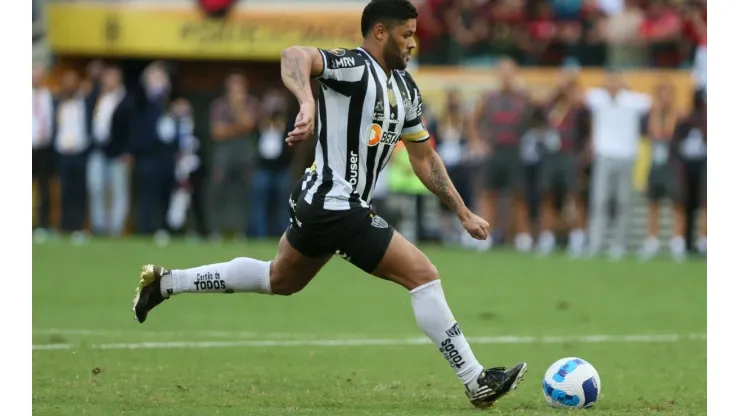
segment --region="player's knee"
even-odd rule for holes
[[[438,279],[440,278],[439,272],[436,267],[430,262],[424,262],[413,268],[414,272],[412,278],[415,286],[419,286]]]
[[[276,282],[271,282],[271,286],[272,292],[275,295],[285,296],[289,296],[299,292],[303,287],[288,282],[282,281],[278,281]]]
[[[291,276],[281,271],[280,267],[275,267],[274,262],[271,264],[270,277],[271,292],[275,295],[288,296],[299,292],[307,285],[300,280],[293,278],[296,276]]]

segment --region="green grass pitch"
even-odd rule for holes
[[[137,324],[130,310],[140,265],[152,262],[179,269],[244,256],[268,259],[274,255],[276,242],[195,246],[177,243],[161,249],[146,241],[96,241],[78,248],[59,242],[33,246],[33,413],[39,415],[317,415],[557,415],[565,412],[547,407],[540,388],[545,369],[560,357],[577,356],[590,361],[600,373],[603,393],[595,408],[585,411],[593,415],[706,415],[706,263],[694,261],[678,265],[664,259],[646,264],[635,261],[573,260],[559,256],[545,259],[507,252],[477,253],[428,247],[424,249],[440,271],[449,304],[480,361],[487,366],[509,365],[525,360],[530,370],[520,388],[485,412],[472,409],[451,369],[432,345],[426,344],[413,319],[408,292],[392,284],[368,276],[337,258],[302,292],[290,297],[237,294],[182,295],[168,301],[152,312],[146,324]]]

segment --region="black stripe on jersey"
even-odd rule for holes
[[[314,197],[314,201],[317,201],[317,206],[323,206],[327,195],[331,190],[333,186],[333,173],[329,163],[327,136],[326,105],[326,100],[324,94],[324,90],[325,86],[321,86],[319,93],[318,117],[320,122],[321,127],[318,140],[322,148],[323,163],[322,174],[322,182],[319,186]]]
[[[366,92],[361,94],[357,90],[350,98],[347,117],[347,144],[345,178],[353,187],[353,194],[359,181],[359,167],[361,163],[359,159],[359,148],[362,135],[361,127],[364,103]],[[368,81],[368,72],[365,71],[359,85],[366,85]]]
[[[366,160],[366,176],[365,187],[362,194],[362,200],[366,201],[373,186],[374,182],[375,159],[376,159],[378,149],[383,143],[379,143],[376,145],[368,148]],[[380,81],[377,73],[372,63],[370,63],[369,68],[371,69],[376,90],[376,102],[380,101],[381,105],[385,107],[384,88]]]

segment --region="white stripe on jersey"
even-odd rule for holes
[[[315,153],[315,173],[318,179],[306,194],[305,200],[310,203],[320,203],[325,210],[347,210],[354,204],[365,206],[372,198],[380,171],[391,157],[393,149],[400,138],[413,134],[415,141],[421,141],[427,137],[422,137],[426,131],[421,124],[420,109],[421,96],[409,75],[402,72],[396,72],[387,77],[378,63],[369,53],[360,48],[353,50],[336,49],[331,51],[319,49],[324,63],[324,69],[318,80],[321,86],[317,108],[317,121],[318,141]]]

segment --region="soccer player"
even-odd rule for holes
[[[379,172],[385,166],[398,139],[405,140],[413,169],[424,184],[456,213],[463,226],[475,239],[487,238],[489,225],[467,208],[452,184],[442,162],[427,140],[429,136],[421,122],[422,102],[419,90],[405,69],[415,44],[417,10],[408,0],[373,0],[364,9],[361,20],[363,43],[361,48],[328,50],[298,46],[287,48],[281,54],[282,81],[301,103],[294,130],[286,138],[289,145],[295,145],[318,133],[314,164],[297,184],[290,197],[291,223],[279,243],[276,258],[268,262],[242,257],[226,262],[181,270],[149,265],[143,267],[134,303],[135,318],[143,323],[152,309],[170,297],[185,293],[222,293],[245,292],[282,295],[289,295],[302,290],[335,254],[370,274],[397,283],[410,291],[413,313],[420,328],[435,344],[466,388],[466,393],[473,406],[485,409],[517,386],[526,371],[526,362],[507,368],[501,367],[486,369],[479,363],[447,304],[437,269],[422,252],[389,226],[369,205]],[[309,82],[310,77],[318,78],[320,88],[318,100],[314,100]]]

